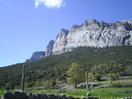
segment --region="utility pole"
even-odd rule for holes
[[[25,64],[23,64],[22,71],[22,92],[24,92],[24,88],[25,78]]]

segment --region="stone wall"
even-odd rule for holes
[[[18,91],[14,93],[9,92],[4,94],[5,95],[1,98],[6,99],[80,99],[81,98],[79,98],[75,98],[71,96],[60,95],[48,94],[31,94],[33,93],[27,94],[22,92],[18,92]],[[82,98],[81,99],[97,99],[99,98],[92,97],[88,97],[90,98],[83,97],[85,98]]]
[[[60,95],[48,94],[31,94],[33,93],[27,94],[22,92],[18,92],[18,91],[14,93],[9,92],[4,94],[5,95],[1,98],[4,99],[105,99],[103,98],[89,97],[76,98],[71,96]],[[123,99],[132,99],[132,98],[120,98]],[[120,99],[118,98],[113,98],[116,99]]]

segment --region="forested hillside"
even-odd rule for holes
[[[132,67],[132,46],[120,46],[116,47],[112,47],[98,48],[84,47],[80,47],[75,49],[71,52],[68,52],[58,55],[49,56],[37,61],[26,63],[23,64],[25,64],[26,74],[26,87],[40,86],[44,85],[53,86],[57,83],[62,83],[66,82],[66,78],[67,76],[66,72],[71,64],[75,62],[81,65],[81,66],[85,73],[86,69],[87,71],[95,73],[95,72],[104,73],[118,73],[121,75],[132,75],[132,71],[131,73]],[[23,63],[20,64],[17,64],[5,67],[1,67],[0,70],[0,88],[4,88],[8,86],[12,88],[15,88],[20,87],[21,83],[21,74]]]

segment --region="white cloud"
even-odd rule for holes
[[[35,8],[37,8],[40,4],[44,4],[46,7],[51,8],[59,8],[63,6],[64,5],[64,1],[62,0],[35,0]]]

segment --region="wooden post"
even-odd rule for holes
[[[88,70],[86,73],[86,96],[88,96],[89,89],[88,86]]]
[[[88,66],[86,65],[85,64],[86,68],[86,96],[88,96],[89,89],[88,86]]]
[[[22,92],[24,92],[24,88],[25,78],[25,64],[23,64],[22,73]]]
[[[88,92],[88,71],[86,71],[86,92]]]
[[[93,86],[93,82],[90,87],[88,84],[89,80],[88,69],[87,67],[86,76],[86,96],[89,96],[87,97],[91,96],[91,90]]]

